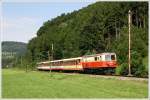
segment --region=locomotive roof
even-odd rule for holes
[[[87,55],[81,56],[84,57],[89,57],[102,55],[111,55],[109,54],[115,55],[117,53],[111,53],[105,52],[107,53],[101,53],[97,54]]]

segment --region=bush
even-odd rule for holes
[[[133,75],[140,77],[144,77],[148,75],[148,72],[147,74],[146,69],[143,63],[142,56],[143,55],[139,55],[141,54],[136,51],[133,51],[131,55],[132,60],[131,61],[131,70]]]
[[[128,73],[128,64],[126,63],[122,63],[121,65],[117,67],[115,71],[116,75],[127,75]]]
[[[148,71],[144,65],[143,63],[142,56],[143,55],[139,55],[141,54],[136,51],[131,51],[131,74],[138,77],[147,77],[148,75]],[[124,63],[122,63],[118,68],[117,66],[115,73],[118,75],[127,75],[128,73],[128,62]]]
[[[127,63],[123,63],[122,65],[121,63],[121,73],[120,71],[121,75],[127,75],[128,73],[128,64]]]
[[[121,66],[118,66],[115,70],[115,74],[117,75],[121,75]]]

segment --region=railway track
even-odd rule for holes
[[[129,76],[125,76],[115,75],[100,75],[90,74],[86,74],[86,75],[91,77],[100,78],[113,79],[123,80],[127,80],[140,81],[147,81],[148,83],[148,78],[141,78],[135,77],[131,76],[133,77]],[[83,76],[83,73],[64,73],[68,75],[73,75],[82,74]],[[85,74],[84,73],[84,75],[85,75]]]

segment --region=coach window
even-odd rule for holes
[[[61,61],[59,61],[58,64],[59,67],[61,65]]]
[[[79,58],[79,63],[81,61]]]
[[[63,65],[63,61],[60,61],[59,65],[60,64],[61,67]]]
[[[102,59],[102,57],[100,55],[99,58],[100,62]]]
[[[95,57],[95,61],[99,60],[97,59],[99,58]]]
[[[79,59],[77,64],[81,64],[80,63]]]
[[[74,60],[74,65],[78,64],[77,63],[77,60]]]
[[[74,65],[75,62],[73,61],[71,61],[70,65]]]
[[[63,65],[65,65],[65,61],[63,61]]]
[[[55,62],[55,66],[59,65],[58,64],[58,62]]]
[[[74,60],[74,65],[76,65],[76,60]]]
[[[79,58],[78,62],[79,64],[81,60]]]

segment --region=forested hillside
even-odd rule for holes
[[[97,2],[92,4],[77,11],[71,13],[63,14],[53,19],[46,21],[40,28],[37,32],[37,36],[29,41],[28,48],[28,55],[31,61],[39,61],[48,60],[48,56],[47,52],[50,51],[51,53],[51,45],[54,44],[54,48],[53,55],[54,59],[59,59],[73,57],[81,56],[89,54],[105,52],[115,52],[117,55],[119,66],[116,71],[117,74],[127,74],[128,52],[128,11],[131,10],[132,14],[131,37],[131,56],[132,62],[131,60],[132,74],[139,76],[144,76],[148,74],[145,64],[143,64],[143,58],[146,58],[148,55],[148,2]]]
[[[27,49],[27,44],[22,42],[9,41],[6,41],[2,42],[2,52],[14,52],[18,55],[22,55],[25,54],[25,53]]]
[[[11,64],[12,65],[17,57],[24,56],[27,50],[27,44],[26,43],[11,41],[3,41],[2,44],[2,67],[6,67],[6,66]]]

